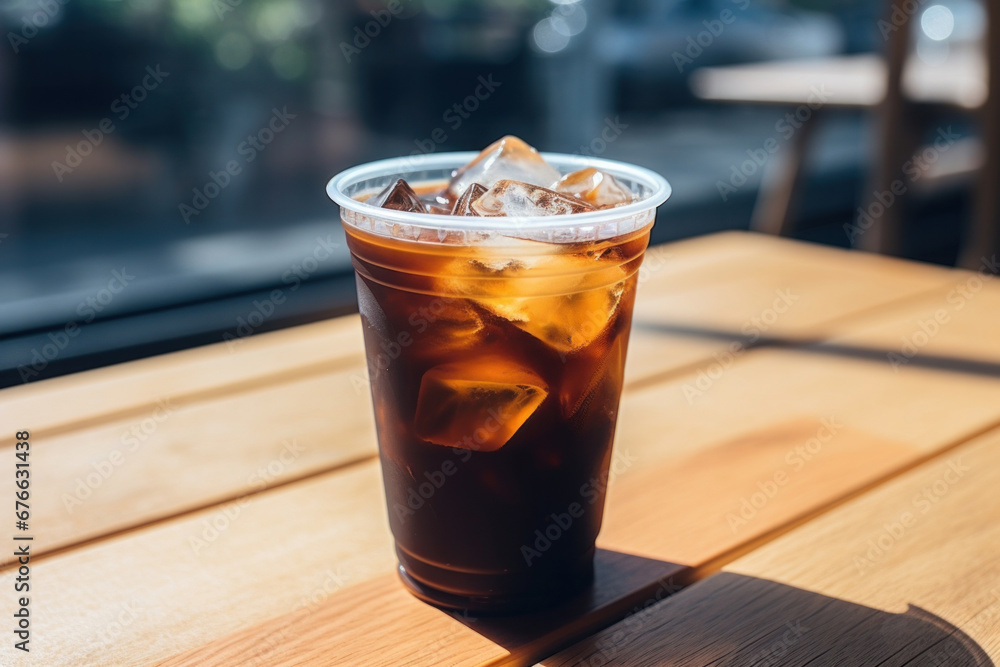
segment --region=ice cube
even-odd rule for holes
[[[485,326],[482,317],[473,304],[464,299],[405,293],[407,307],[400,311],[408,313],[407,323],[415,336],[426,338],[427,344],[413,347],[410,352],[418,357],[425,351],[431,354],[454,353],[470,349],[482,344]]]
[[[466,216],[478,216],[479,214],[472,210],[471,204],[480,197],[487,192],[487,188],[479,183],[472,183],[456,202],[451,215]]]
[[[426,212],[425,206],[419,197],[404,179],[399,179],[391,183],[379,193],[369,199],[366,203],[382,208],[413,212]]]
[[[531,416],[548,395],[548,386],[536,373],[500,356],[484,356],[473,360],[443,364],[428,370],[421,380],[414,424],[417,436],[433,444],[487,452],[495,451],[504,446]]]
[[[473,182],[479,183],[489,188],[497,181],[503,179],[517,180],[537,185],[547,186],[559,178],[559,172],[547,163],[535,149],[516,136],[507,135],[490,145],[469,163],[454,172],[448,190],[454,196],[461,196]]]
[[[519,181],[503,179],[496,182],[490,190],[472,202],[471,209],[480,216],[541,216],[578,213],[594,210],[593,206],[579,199],[539,186]]]
[[[356,281],[357,294],[360,314],[366,326],[375,329],[379,336],[386,338],[390,336],[390,326],[388,318],[378,299],[373,293],[369,283],[366,279],[359,277]]]
[[[551,187],[558,192],[574,196],[598,208],[607,208],[631,202],[634,198],[632,193],[611,175],[592,167],[573,172],[563,177]]]
[[[580,290],[562,295],[509,298],[501,297],[482,300],[484,307],[549,345],[562,355],[579,350],[594,341],[608,325],[615,313],[624,288],[623,282],[605,286],[587,288],[584,279],[579,286]]]
[[[625,287],[627,275],[624,266],[614,255],[607,252],[596,255],[591,252],[556,252],[553,245],[534,241],[505,239],[505,245],[495,250],[487,246],[480,247],[476,256],[457,259],[448,266],[437,287],[442,293],[460,295],[476,303],[481,308],[548,344],[561,355],[581,349],[597,339],[614,318]]]
[[[482,310],[466,299],[433,294],[425,294],[406,291],[359,279],[359,302],[366,309],[361,312],[380,312],[385,323],[378,331],[386,346],[382,351],[389,352],[398,345],[408,346],[405,351],[406,357],[425,358],[440,354],[452,354],[481,345],[485,327]],[[367,294],[362,294],[362,283],[366,283],[363,288]],[[420,344],[413,344],[418,339]]]

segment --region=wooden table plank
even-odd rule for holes
[[[929,452],[973,436],[996,425],[1000,419],[1000,383],[987,376],[920,367],[913,364],[896,372],[884,362],[824,355],[818,351],[758,349],[747,353],[726,369],[712,365],[645,391],[634,391],[620,409],[618,443],[639,452],[643,466],[751,431],[763,430],[794,417],[833,418],[847,426],[889,441],[908,443]],[[657,433],[657,439],[649,444],[649,433]]]
[[[32,562],[32,652],[25,657],[7,641],[0,648],[0,665],[143,665],[187,647],[200,645],[245,624],[263,621],[278,613],[311,607],[326,598],[365,579],[391,570],[394,562],[377,464],[372,462],[340,472],[269,491],[240,503],[228,503]],[[14,570],[6,569],[0,579],[12,591]]]
[[[634,384],[656,381],[699,362],[729,355],[733,349],[742,351],[765,340],[796,341],[822,339],[849,329],[855,321],[898,307],[906,307],[909,300],[957,281],[960,275],[951,270],[757,234],[728,232],[663,246],[651,253],[641,272],[626,375]]]
[[[721,573],[540,663],[548,667],[563,665],[745,665],[773,659],[783,664],[838,665],[991,665],[1000,659],[1000,502],[1000,431],[993,432],[863,495],[734,562]]]
[[[115,419],[143,416],[154,409],[160,400],[185,402],[266,385],[278,379],[325,372],[362,361],[362,334],[357,316],[348,316],[331,320],[219,343],[0,390],[0,410],[4,423],[13,420],[31,427],[35,438]],[[4,432],[0,437],[0,445],[11,446],[13,435]]]
[[[33,437],[34,463],[38,472],[32,522],[37,532],[33,549],[40,553],[216,503],[223,502],[342,465],[375,457],[374,423],[369,406],[349,408],[362,401],[352,386],[349,369],[191,402],[168,400],[141,417],[113,421],[44,438]],[[0,554],[0,565],[13,561],[13,553]],[[349,409],[331,410],[338,404]]]
[[[658,323],[729,333],[735,340],[751,337],[756,330],[762,335],[809,338],[826,336],[838,329],[844,318],[953,283],[963,272],[863,253],[757,234],[731,232],[662,247],[662,258],[654,255],[640,289],[636,312]],[[707,247],[715,252],[712,263],[702,262],[697,268],[669,271],[673,262],[687,268]],[[688,242],[700,252],[684,263],[677,256]]]
[[[1000,284],[998,276],[974,272],[961,272],[952,282],[909,303],[908,307],[872,315],[846,333],[833,336],[818,346],[826,353],[860,357],[864,356],[888,365],[895,369],[911,365],[947,369],[993,377],[1000,376]]]
[[[765,427],[779,405],[787,408],[788,414],[851,415],[852,426],[883,437],[921,445],[933,450],[945,441],[959,441],[993,426],[997,412],[981,396],[995,396],[1000,365],[1000,279],[969,272],[956,272],[945,286],[839,325],[829,325],[830,337],[818,343],[800,343],[786,349],[787,339],[769,335],[764,348],[690,365],[687,378],[667,384],[651,399],[652,394],[639,393],[623,405],[618,442],[630,442],[636,433],[656,428],[677,447],[688,443],[729,437],[733,423],[749,429]],[[942,382],[950,385],[946,394],[922,390]],[[898,378],[912,379],[899,386]],[[684,419],[671,419],[670,415],[684,415]],[[965,426],[962,436],[956,427]],[[819,383],[827,390],[816,391]]]

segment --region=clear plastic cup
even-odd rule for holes
[[[328,195],[339,204],[356,275],[388,511],[403,583],[417,596],[439,606],[483,612],[511,612],[549,605],[582,589],[593,577],[594,542],[600,529],[637,279],[657,207],[671,194],[666,180],[649,170],[613,161],[570,155],[542,154],[562,174],[592,166],[611,174],[636,195],[636,201],[616,208],[571,215],[523,217],[455,217],[375,208],[363,201],[400,177],[420,192],[443,187],[453,170],[473,159],[475,153],[449,153],[374,162],[343,171],[329,182]]]

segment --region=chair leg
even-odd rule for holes
[[[975,209],[968,240],[959,259],[959,265],[968,269],[978,269],[986,267],[997,273],[996,263],[1000,258],[1000,10],[990,1],[987,5],[988,25],[986,41],[988,64],[988,98],[981,115],[985,160],[978,182]]]
[[[877,145],[881,153],[876,157],[874,170],[868,181],[868,188],[863,199],[863,210],[867,212],[870,228],[861,228],[861,234],[855,245],[867,251],[890,255],[899,255],[902,250],[903,227],[907,203],[912,184],[902,168],[912,159],[920,144],[918,139],[920,124],[915,116],[902,110],[894,118],[893,127],[882,127]]]
[[[869,228],[863,230],[858,245],[865,250],[886,254],[898,254],[900,249],[903,201],[899,195],[887,205],[879,201],[883,192],[892,192],[892,185],[902,177],[903,164],[912,156],[913,127],[908,116],[909,109],[903,94],[903,78],[909,51],[909,29],[901,29],[893,33],[887,46],[886,66],[887,70],[885,95],[877,111],[877,140],[873,143],[878,152],[874,157],[874,167],[868,190],[862,200],[864,210],[874,214],[869,216]]]
[[[796,203],[804,182],[804,166],[807,155],[811,148],[820,110],[816,112],[798,128],[784,157],[780,156],[777,162],[764,172],[760,190],[751,218],[750,228],[755,231],[783,236],[789,235],[793,229]]]

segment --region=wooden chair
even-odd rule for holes
[[[889,34],[886,56],[866,55],[700,69],[693,74],[691,82],[694,93],[702,99],[730,103],[793,106],[825,101],[793,135],[782,159],[766,171],[750,226],[755,230],[787,235],[793,227],[795,201],[801,187],[805,161],[813,142],[817,121],[836,109],[871,109],[877,116],[877,135],[865,210],[874,202],[873,193],[892,191],[892,184],[900,179],[909,184],[902,168],[919,149],[919,133],[940,112],[959,110],[979,117],[984,140],[950,147],[946,159],[942,159],[923,174],[921,184],[979,172],[976,210],[960,261],[963,266],[974,267],[982,263],[982,258],[1000,250],[1000,212],[997,204],[1000,115],[996,91],[1000,91],[997,78],[1000,73],[1000,29],[997,24],[1000,11],[991,0],[983,2],[989,18],[985,54],[969,49],[954,52],[947,67],[930,67],[918,59],[910,57],[909,22]],[[857,225],[856,246],[883,253],[899,253],[901,235],[903,196],[894,195],[898,201],[882,209],[868,227]]]

